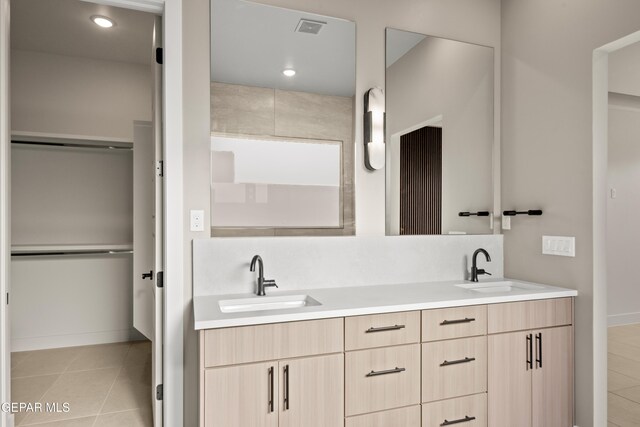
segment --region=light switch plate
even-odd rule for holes
[[[190,210],[190,230],[196,232],[200,231],[204,231],[204,210]]]
[[[542,236],[542,252],[543,254],[560,256],[575,257],[575,237],[559,236]]]

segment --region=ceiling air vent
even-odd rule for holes
[[[312,20],[301,18],[295,30],[295,32],[314,34],[314,35],[319,33],[324,25],[326,25],[326,22]]]

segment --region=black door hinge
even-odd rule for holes
[[[156,277],[157,283],[157,287],[159,288],[163,288],[164,286],[163,276],[163,272],[162,271],[158,271]]]
[[[6,295],[6,305],[9,305],[9,292],[7,292]]]
[[[162,65],[163,63],[163,48],[159,48],[156,48],[155,57],[156,63]]]
[[[157,176],[162,177],[164,176],[164,161],[162,160],[160,160],[156,162],[156,170]]]
[[[156,400],[163,400],[163,384],[159,384],[156,388]]]

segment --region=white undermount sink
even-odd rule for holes
[[[479,293],[499,293],[523,290],[534,290],[541,289],[544,287],[524,283],[509,281],[497,281],[495,282],[489,282],[469,283],[459,284],[455,286]]]
[[[301,295],[271,296],[259,296],[248,298],[224,300],[219,301],[219,305],[221,312],[226,313],[251,312],[262,311],[300,308],[308,306],[317,306],[322,304],[308,295]]]

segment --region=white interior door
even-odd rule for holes
[[[152,342],[152,398],[154,426],[162,426],[163,328],[163,275],[164,263],[163,256],[164,240],[162,164],[163,145],[162,140],[162,95],[161,91],[162,79],[161,65],[156,62],[156,48],[160,47],[161,35],[161,18],[157,17],[154,28],[153,43],[153,122],[135,122],[134,131],[134,258],[133,296],[134,308],[133,313],[134,327]]]
[[[154,341],[155,315],[155,262],[154,255],[155,251],[154,236],[154,202],[155,146],[153,136],[153,122],[134,122],[134,173],[134,189],[133,193],[134,203],[133,271],[133,326],[149,340]]]
[[[10,219],[10,150],[9,77],[9,53],[10,49],[9,36],[9,0],[0,0],[0,402],[11,402],[10,356],[9,294],[10,288]],[[0,410],[0,426],[4,427],[12,424],[13,415]]]
[[[156,273],[154,291],[154,338],[152,342],[152,362],[153,410],[154,426],[163,426],[163,398],[162,394],[163,374],[163,354],[164,302],[164,232],[165,228],[164,219],[164,187],[163,178],[164,174],[163,161],[164,146],[163,139],[163,107],[162,98],[163,74],[161,61],[162,55],[158,56],[156,52],[162,49],[162,18],[157,16],[155,20],[153,37],[152,54],[152,64],[153,97],[152,101],[153,125],[154,172],[152,173],[153,181],[153,242],[154,246],[153,255],[154,269]]]

